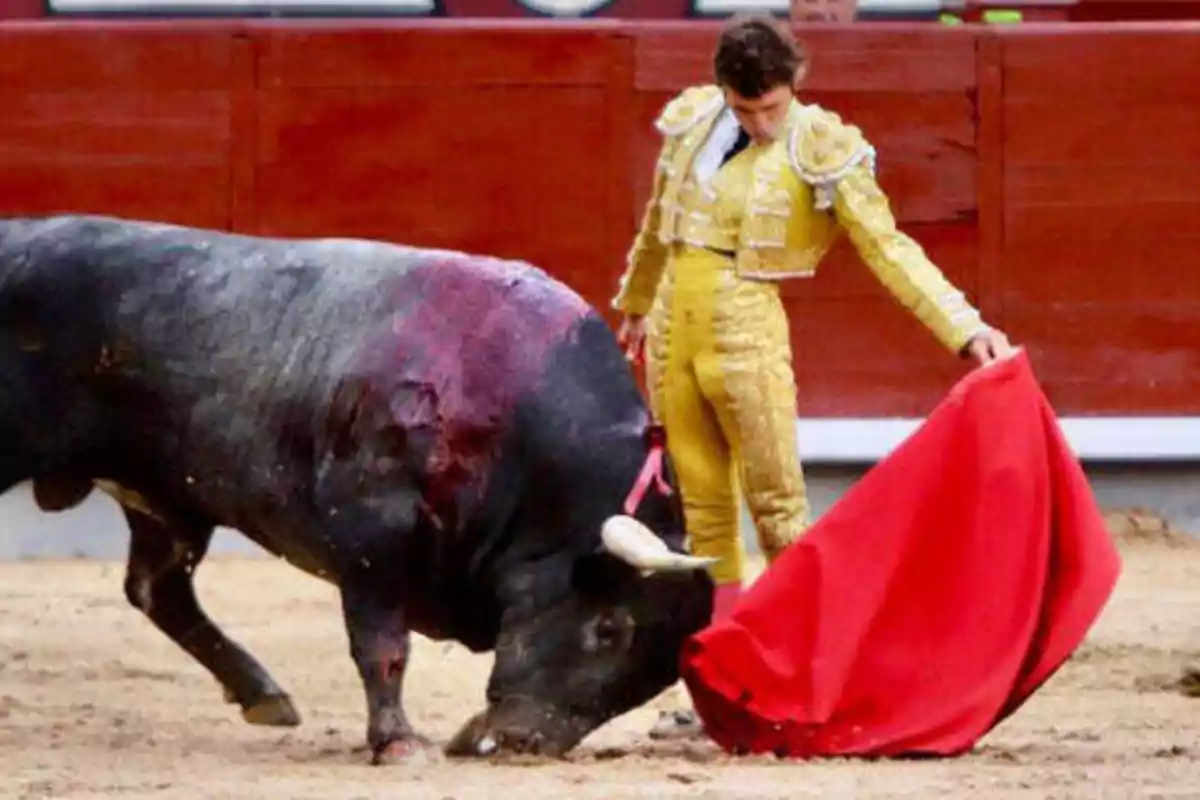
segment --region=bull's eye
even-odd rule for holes
[[[627,646],[632,631],[628,625],[622,624],[622,620],[612,615],[604,614],[591,619],[584,629],[584,648],[594,652]]]
[[[597,639],[601,646],[611,646],[617,641],[618,633],[618,629],[615,621],[608,617],[603,617],[597,621],[596,630]]]

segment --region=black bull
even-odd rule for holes
[[[298,725],[292,701],[258,661],[219,630],[198,605],[191,579],[217,525],[237,529],[264,548],[339,589],[351,655],[365,688],[368,738],[374,757],[428,742],[408,724],[400,695],[412,631],[496,654],[483,708],[445,747],[452,756],[517,751],[562,755],[602,723],[650,699],[677,679],[680,647],[711,615],[711,582],[701,560],[682,555],[684,532],[678,495],[650,490],[631,517],[622,508],[650,453],[647,410],[615,339],[601,317],[574,292],[525,263],[361,241],[268,239],[93,216],[0,220],[0,492],[28,479],[43,510],[71,508],[98,486],[118,499],[132,532],[125,587],[130,602],[214,675],[252,724]]]

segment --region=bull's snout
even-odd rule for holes
[[[579,738],[567,732],[570,726],[558,724],[552,719],[547,719],[547,729],[539,730],[531,726],[489,721],[489,712],[483,712],[470,719],[455,735],[445,747],[447,756],[463,758],[480,757],[484,758],[508,754],[541,756],[555,758],[560,757],[572,748]]]

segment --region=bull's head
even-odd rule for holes
[[[447,745],[446,753],[457,756],[492,756],[506,751],[562,756],[592,731],[614,717],[646,702],[678,680],[680,653],[686,639],[709,622],[712,611],[712,582],[705,568],[713,561],[674,551],[648,527],[633,517],[618,514],[602,523],[600,548],[557,567],[543,563],[539,577],[520,587],[530,598],[507,611],[488,688],[488,708],[469,721]],[[563,577],[559,590],[550,589],[545,579],[547,568]],[[536,597],[540,592],[554,592],[554,601]]]

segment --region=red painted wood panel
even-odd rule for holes
[[[1069,17],[1074,22],[1089,22],[1123,20],[1193,20],[1200,19],[1200,4],[1190,0],[1182,2],[1175,0],[1167,0],[1163,2],[1104,3],[1082,2],[1072,7]]]
[[[1089,304],[1068,299],[1052,309],[1034,305],[1021,305],[1008,308],[1011,327],[1019,332],[1042,379],[1047,395],[1060,414],[1197,414],[1197,376],[1200,372],[1200,309],[1189,297],[1170,302],[1103,303]]]
[[[1003,247],[1004,231],[1005,153],[1004,132],[1004,67],[1003,40],[985,26],[980,32],[977,49],[977,94],[975,99],[977,124],[976,140],[978,164],[977,177],[977,192],[979,255],[975,292],[978,305],[986,320],[1002,329],[1007,329],[1007,321],[1000,298],[1004,281]]]
[[[1006,279],[1003,290],[1007,305],[1038,305],[1062,308],[1069,305],[1109,304],[1118,315],[1126,304],[1184,302],[1200,307],[1200,269],[1196,268],[1200,251],[1200,229],[1194,229],[1193,234],[1159,241],[1144,237],[1120,237],[1086,241],[1063,239],[1008,249],[1006,253]],[[1194,265],[1185,270],[1179,265]],[[1108,337],[1103,330],[1096,334]]]
[[[572,276],[604,261],[606,242],[596,235],[597,212],[604,210],[606,183],[604,89],[578,88],[549,93],[543,89],[510,87],[471,92],[469,97],[448,96],[437,87],[346,92],[311,90],[277,93],[262,100],[258,192],[259,230],[265,233],[323,232],[378,237],[419,245],[466,248],[539,261]],[[471,120],[463,118],[463,99],[470,103]]]
[[[272,234],[331,233],[387,239],[411,244],[474,250],[531,260],[563,277],[595,303],[608,290],[612,271],[618,267],[610,212],[615,206],[609,175],[629,169],[614,120],[623,110],[609,106],[611,76],[625,46],[606,25],[591,29],[501,29],[480,25],[430,25],[397,29],[373,26],[360,36],[310,27],[264,26],[258,109],[257,231]]]
[[[1148,241],[1162,242],[1196,230],[1200,221],[1200,198],[1179,199],[1151,192],[1141,195],[1120,188],[1114,182],[1106,191],[1120,192],[1115,196],[1099,196],[1091,202],[1075,204],[1059,203],[1050,200],[1008,201],[1006,206],[1007,246],[1017,247],[1066,239],[1076,241],[1090,241],[1132,238]]]
[[[1008,164],[1017,165],[1091,165],[1098,163],[1164,165],[1200,161],[1200,92],[1175,91],[1176,80],[1161,81],[1157,97],[1126,101],[1099,96],[1064,99],[1057,88],[1047,91],[1041,99],[1006,100],[1005,125]],[[1200,75],[1200,61],[1198,57],[1194,74]]]
[[[1011,333],[1028,347],[1044,377],[1048,393],[1064,412],[1120,413],[1133,407],[1144,413],[1200,413],[1200,307],[1193,301],[1200,289],[1195,253],[1200,237],[1200,77],[1200,26],[1105,26],[1090,30],[1061,25],[1003,31],[1004,81],[1004,215],[1002,304]]]
[[[1121,23],[1081,26],[1068,23],[1005,27],[996,33],[1004,38],[1005,102],[1016,106],[1031,99],[1043,104],[1053,94],[1060,104],[1104,100],[1116,109],[1128,102],[1147,102],[1158,96],[1165,107],[1187,99],[1200,101],[1200,82],[1186,79],[1200,69],[1200,51],[1196,46],[1200,23],[1184,22],[1176,23]]]
[[[0,104],[6,111],[0,118],[0,213],[37,213],[59,211],[101,212],[218,227],[229,225],[231,110],[229,90],[234,81],[232,36],[224,29],[196,28],[173,31],[140,26],[36,25],[0,29]]]
[[[589,270],[589,280],[594,272],[597,286],[594,303],[617,325],[616,312],[609,309],[610,297],[615,288],[616,277],[624,268],[624,257],[630,245],[630,231],[635,229],[644,200],[635,195],[634,172],[629,165],[636,163],[634,158],[636,141],[634,111],[637,99],[634,87],[634,61],[635,43],[630,37],[621,37],[615,44],[605,97],[606,119],[607,186],[605,212],[602,216],[605,234],[605,256],[601,266]]]
[[[940,347],[923,326],[889,297],[882,295],[868,299],[805,298],[800,303],[789,303],[800,414],[807,416],[920,416],[928,413],[969,365]]]
[[[805,88],[813,91],[900,91],[915,94],[943,91],[969,91],[975,87],[975,33],[968,28],[901,23],[856,23],[798,27],[797,34],[811,56],[810,70]],[[635,88],[646,91],[670,91],[681,85],[712,81],[711,60],[719,23],[653,23],[626,28],[637,39]]]
[[[1157,202],[1185,203],[1199,199],[1196,188],[1200,183],[1200,156],[1190,159],[1182,155],[1172,158],[1155,151],[1139,157],[1115,153],[1102,154],[1085,165],[1066,164],[1029,166],[1022,164],[1012,164],[1007,172],[1006,189],[1008,201],[1016,206],[1041,205],[1060,208],[1073,207],[1090,211],[1096,207],[1119,206],[1127,209],[1139,201],[1150,200]]]
[[[371,21],[351,26],[320,21],[255,22],[250,28],[261,34],[262,63],[259,79],[261,87],[335,87],[358,88],[382,86],[441,87],[448,91],[456,87],[516,86],[604,85],[611,67],[613,41],[621,25],[597,21],[584,24],[556,21],[528,22],[423,20],[419,21]]]
[[[175,22],[168,26],[130,23],[71,22],[0,26],[0,85],[41,91],[134,90],[152,92],[175,89],[200,90],[227,90],[233,80],[232,32],[237,27],[229,25]]]
[[[45,8],[46,0],[4,0],[0,5],[0,19],[6,19],[36,18],[45,16]]]
[[[238,35],[233,41],[232,60],[234,68],[229,96],[230,100],[230,134],[229,221],[230,229],[241,232],[254,231],[257,227],[256,189],[257,169],[257,136],[259,108],[256,86],[257,79],[256,68],[258,53],[255,41],[248,36]]]
[[[844,237],[821,266],[815,279],[784,283],[782,290],[791,320],[802,415],[906,415],[927,413],[962,372],[965,365],[948,354],[926,328],[885,290]],[[905,225],[906,232],[919,242],[948,278],[975,300],[978,235],[973,225]]]
[[[630,145],[631,157],[629,172],[629,179],[632,192],[632,213],[630,217],[630,236],[636,225],[640,223],[652,184],[652,171],[660,149],[661,137],[653,125],[654,120],[674,93],[661,91],[652,92],[638,91],[634,89],[629,110],[631,141]]]

